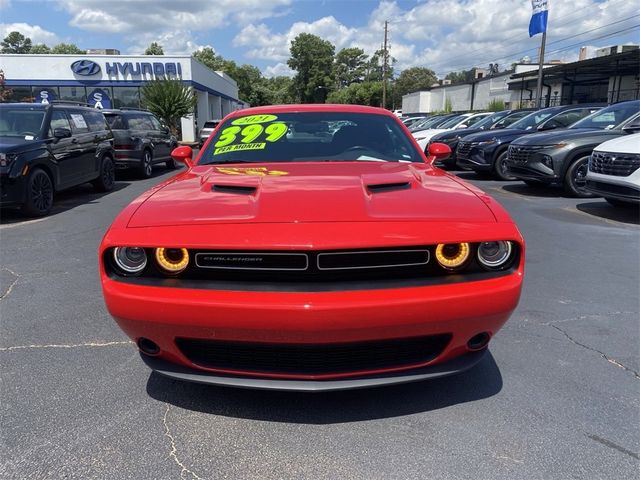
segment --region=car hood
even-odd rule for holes
[[[596,151],[616,153],[631,153],[640,154],[640,133],[632,134],[609,140],[601,144],[595,149]]]
[[[31,150],[40,146],[44,142],[41,140],[25,140],[24,137],[18,137],[4,136],[0,138],[0,153],[19,153]]]
[[[483,131],[463,137],[461,140],[472,142],[479,142],[488,141],[494,139],[501,141],[507,141],[512,140],[523,135],[528,135],[537,131],[535,130],[506,129]]]
[[[255,165],[210,165],[196,166],[159,188],[146,199],[129,219],[128,227],[142,227],[223,223],[301,223],[326,222],[413,221],[443,221],[496,222],[495,217],[490,209],[476,194],[448,175],[435,171],[426,164],[386,162],[360,162],[337,163],[276,163]]]
[[[612,130],[590,129],[564,129],[547,132],[539,132],[519,138],[513,144],[522,145],[550,145],[560,143],[578,142],[579,143],[590,143],[595,140],[599,143],[607,138],[619,136],[624,133],[620,130]]]

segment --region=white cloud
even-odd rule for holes
[[[530,3],[522,0],[432,0],[421,2],[410,8],[401,8],[396,1],[382,0],[368,15],[363,7],[364,24],[357,26],[347,26],[330,15],[311,22],[295,22],[284,32],[273,31],[263,23],[245,25],[232,41],[235,47],[246,47],[245,56],[252,59],[269,60],[284,64],[289,57],[290,42],[300,33],[308,32],[330,41],[339,49],[353,46],[362,47],[368,55],[380,48],[383,40],[384,21],[389,20],[390,53],[396,60],[396,72],[414,66],[422,66],[433,69],[440,74],[498,62],[504,67],[526,55],[535,60],[541,37],[528,38],[528,25],[531,14]],[[635,24],[634,19],[628,18],[637,13],[636,3],[626,0],[575,0],[571,2],[553,2],[550,8],[547,44],[547,59],[573,60],[580,47],[573,44],[607,45],[613,40],[594,38]],[[606,25],[626,18],[630,20],[611,26]],[[605,27],[588,33],[584,33],[597,27]],[[566,37],[573,37],[561,42],[555,42]]]
[[[284,76],[293,77],[295,73],[294,71],[290,69],[286,63],[278,63],[272,66],[268,66],[263,72],[263,75],[268,78],[279,76]]]
[[[24,35],[26,37],[31,39],[33,45],[37,44],[44,43],[50,46],[61,42],[60,38],[55,33],[48,31],[37,25],[32,25],[25,23],[16,23],[6,24],[2,23],[0,26],[0,38],[4,39],[10,32],[17,31]]]
[[[194,37],[189,30],[175,30],[160,34],[147,33],[139,35],[135,37],[135,43],[131,46],[129,54],[143,54],[146,49],[152,42],[156,42],[163,47],[164,54],[172,55],[190,54],[205,47],[210,47],[210,45],[201,45],[193,41]]]

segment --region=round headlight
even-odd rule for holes
[[[470,254],[470,248],[469,243],[463,242],[465,243],[449,244],[438,244],[435,253],[437,261],[443,268],[450,269],[455,269],[464,265],[468,259]]]
[[[158,264],[163,271],[170,274],[177,274],[185,270],[189,262],[189,254],[186,248],[155,248],[155,257]]]
[[[508,241],[492,241],[490,242],[484,242],[480,243],[477,253],[478,261],[484,266],[491,269],[495,269],[501,267],[510,260],[512,251],[512,243]]]
[[[113,257],[116,264],[123,272],[130,274],[140,273],[145,267],[147,263],[147,256],[145,250],[140,247],[116,247],[113,251]]]

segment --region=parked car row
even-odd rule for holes
[[[135,168],[140,177],[147,178],[152,175],[153,165],[161,162],[171,169],[178,167],[169,154],[177,145],[177,140],[161,122],[150,112],[139,110],[97,110],[84,104],[65,102],[56,102],[48,104],[20,103],[0,104],[0,206],[19,206],[25,214],[32,216],[43,216],[50,212],[53,204],[55,193],[90,181],[98,191],[111,191],[114,187],[116,169]]]
[[[605,141],[640,132],[640,101],[627,101],[607,106],[596,104],[559,106],[528,112],[520,110],[513,113],[502,113],[501,120],[491,125],[496,118],[492,115],[477,123],[477,129],[451,129],[432,136],[423,148],[427,149],[430,143],[446,143],[452,148],[452,155],[440,164],[446,167],[457,167],[491,175],[500,180],[521,180],[530,185],[561,185],[569,195],[576,197],[604,196],[613,203],[634,201],[640,204],[640,188],[635,181],[636,170],[640,167],[639,146],[635,135],[612,145],[610,152],[605,145],[589,163],[593,150]],[[611,175],[619,177],[611,186],[603,176]],[[504,124],[513,115],[520,115],[520,119],[509,125]],[[413,134],[420,145],[422,130],[414,130]]]

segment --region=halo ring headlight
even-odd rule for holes
[[[147,256],[144,248],[138,247],[116,247],[113,251],[113,258],[116,265],[124,274],[138,274],[147,266]]]
[[[438,262],[442,267],[448,270],[454,270],[463,266],[469,258],[471,249],[469,243],[463,242],[462,243],[442,244],[438,244],[435,251],[435,255]]]
[[[187,248],[155,248],[155,258],[158,265],[165,273],[172,274],[177,274],[185,270],[189,263],[189,254]]]
[[[513,249],[512,242],[508,241],[491,241],[489,242],[483,242],[479,244],[477,252],[477,257],[480,264],[489,269],[498,269],[504,266],[511,258]]]

